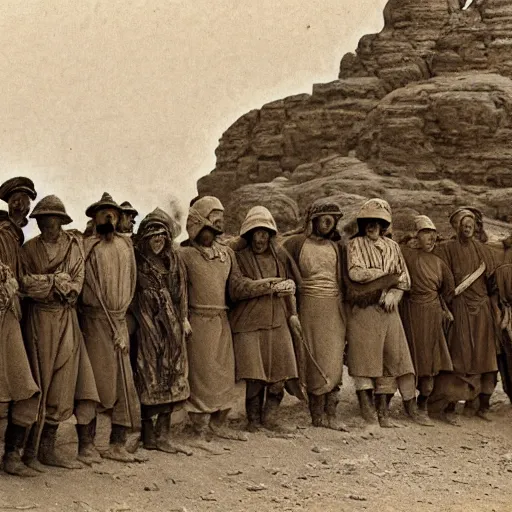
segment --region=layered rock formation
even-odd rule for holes
[[[318,197],[330,196],[339,200],[347,213],[347,221],[365,198],[375,196],[388,198],[397,214],[395,229],[407,231],[413,212],[431,214],[441,228],[448,233],[447,215],[456,205],[473,204],[484,211],[493,230],[500,236],[509,228],[499,221],[512,221],[512,202],[508,199],[512,190],[512,151],[509,142],[512,131],[512,0],[474,0],[466,11],[461,8],[466,3],[458,0],[389,0],[384,12],[385,24],[381,33],[363,36],[355,53],[346,54],[341,61],[339,78],[331,83],[314,85],[312,92],[275,101],[243,116],[223,134],[216,152],[216,169],[198,182],[199,194],[216,194],[228,207],[228,229],[235,233],[247,210],[255,204],[265,204],[275,213],[282,230],[296,225],[308,202]]]

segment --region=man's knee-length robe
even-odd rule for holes
[[[434,376],[441,371],[451,371],[453,368],[449,351],[443,328],[443,307],[441,301],[450,302],[454,291],[454,281],[452,273],[443,260],[434,254],[423,250],[404,247],[402,250],[411,279],[411,289],[405,293],[400,305],[400,311],[413,362],[417,377]]]
[[[105,240],[98,236],[92,236],[84,239],[85,257],[85,277],[80,308],[80,322],[95,378],[101,405],[103,410],[113,410],[112,423],[128,427],[139,428],[139,423],[134,420],[140,417],[140,405],[134,383],[129,357],[129,350],[120,350],[115,346],[122,343],[129,349],[129,337],[126,319],[127,310],[133,298],[136,284],[136,266],[133,246],[131,240],[115,234],[112,240]]]
[[[38,401],[37,396],[39,389],[33,378],[23,340],[20,326],[21,310],[17,294],[0,312],[0,403],[17,402],[12,412],[14,421],[19,425],[28,426],[36,420]],[[20,247],[24,239],[22,230],[11,221],[6,212],[0,212],[0,262],[4,265],[7,273],[18,282],[22,274],[22,268],[20,256]],[[1,283],[1,287],[7,283]]]
[[[82,289],[84,277],[84,262],[82,241],[63,230],[56,244],[46,244],[40,235],[26,243],[22,250],[25,269],[25,274],[22,280],[22,290],[26,297],[24,304],[23,333],[34,373],[45,398],[46,421],[56,423],[68,419],[73,413],[76,401],[86,401],[99,402],[94,376],[78,321],[76,306],[76,301]],[[92,420],[92,417],[78,418],[79,423],[85,424]],[[69,274],[69,279],[60,279],[60,273]]]
[[[187,406],[189,412],[208,413],[229,409],[235,396],[235,365],[232,335],[227,313],[228,309],[227,297],[234,301],[246,299],[262,294],[262,289],[269,289],[268,284],[242,277],[233,250],[215,242],[211,251],[200,248],[193,243],[180,249],[187,273],[189,305],[189,316],[192,332],[187,343],[189,366],[190,397]]]

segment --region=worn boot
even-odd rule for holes
[[[326,397],[324,394],[320,395],[315,395],[310,393],[308,394],[309,400],[309,406],[312,422],[313,427],[327,427],[327,420],[325,410]]]
[[[77,460],[90,466],[94,463],[101,463],[101,457],[94,444],[94,442],[96,431],[96,424],[97,420],[95,417],[89,424],[76,424],[76,429],[78,440],[78,453]]]
[[[474,417],[477,412],[479,405],[479,397],[473,398],[475,399],[465,401],[464,408],[462,414],[466,417]]]
[[[358,397],[361,415],[366,422],[370,424],[375,424],[377,421],[377,416],[376,412],[375,407],[371,398],[373,394],[372,390],[368,389],[369,390],[361,390],[356,392]]]
[[[246,398],[245,403],[246,414],[247,420],[247,431],[254,433],[259,431],[261,427],[261,418],[263,413],[262,408],[262,401],[260,395],[257,395],[251,398]]]
[[[433,422],[430,418],[428,414],[428,397],[423,395],[419,395],[417,401],[418,416],[420,417],[422,422],[421,424],[425,426],[434,426]]]
[[[480,393],[479,397],[480,401],[478,410],[476,414],[480,418],[490,422],[493,421],[489,414],[490,410],[490,403],[491,395],[489,394]]]
[[[247,435],[242,432],[235,431],[227,427],[226,423],[227,419],[230,409],[223,410],[217,411],[211,415],[209,426],[212,433],[216,436],[223,439],[242,441],[247,441],[248,439]]]
[[[44,465],[58,467],[68,469],[81,469],[83,466],[76,460],[68,460],[58,455],[55,450],[55,445],[58,427],[57,425],[46,423],[43,426],[39,448],[38,457],[39,461]]]
[[[25,446],[24,452],[22,458],[23,463],[27,466],[36,471],[40,473],[44,473],[47,471],[44,465],[38,460],[36,447],[37,439],[36,440],[38,427],[37,423],[34,423],[31,428]]]
[[[284,391],[277,393],[272,393],[267,390],[265,406],[262,411],[261,423],[266,429],[279,434],[293,434],[296,430],[284,426],[279,423],[277,419],[279,407],[284,395]]]
[[[171,442],[170,437],[170,430],[171,412],[158,413],[154,431],[156,436],[156,448],[157,450],[169,453],[182,453],[189,456],[194,453],[188,448],[175,443]]]
[[[441,415],[442,419],[448,423],[453,426],[460,426],[460,422],[456,413],[456,403],[450,402],[445,408],[442,413]]]
[[[375,399],[379,424],[383,428],[393,428],[395,425],[391,421],[389,417],[389,403],[388,399],[389,395],[383,394],[376,394]]]
[[[190,412],[189,414],[192,424],[192,430],[194,434],[193,438],[189,444],[194,448],[200,449],[214,455],[221,455],[225,453],[223,447],[214,441],[212,439],[212,433],[209,428],[210,416],[209,414],[197,413]]]
[[[137,462],[140,460],[126,450],[126,446],[128,428],[124,426],[116,424],[112,424],[111,431],[109,449],[101,454],[102,457],[108,459],[126,463]]]
[[[142,427],[141,438],[144,449],[149,450],[156,450],[157,448],[155,430],[152,418],[147,419],[142,419]]]
[[[416,423],[420,425],[428,426],[432,426],[431,422],[426,423],[423,418],[419,413],[417,405],[416,398],[414,398],[409,400],[403,401],[404,408],[407,415]]]
[[[326,416],[327,422],[327,428],[343,432],[350,432],[347,426],[337,418],[337,407],[340,401],[339,394],[339,390],[337,389],[326,394],[325,409]]]
[[[21,452],[24,446],[25,438],[27,428],[14,424],[9,419],[5,434],[5,447],[3,459],[3,468],[6,473],[17,476],[24,477],[34,477],[38,475],[38,472],[25,465],[21,458]]]

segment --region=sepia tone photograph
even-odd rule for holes
[[[512,147],[512,0],[195,0],[2,0],[0,7],[0,337],[0,511],[71,512],[445,512],[512,512]]]

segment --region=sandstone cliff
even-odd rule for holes
[[[247,210],[255,204],[266,204],[276,216],[282,230],[295,228],[308,202],[318,197],[330,196],[340,201],[348,223],[361,202],[372,195],[390,200],[396,214],[394,230],[407,232],[414,212],[430,214],[445,234],[450,233],[446,215],[456,206],[471,204],[482,209],[487,217],[488,227],[498,236],[505,234],[509,226],[499,221],[512,221],[512,150],[509,143],[512,130],[512,0],[476,0],[464,11],[460,0],[389,0],[384,12],[385,26],[381,33],[363,36],[355,52],[342,57],[338,79],[326,84],[314,84],[312,92],[275,101],[244,115],[222,134],[216,153],[216,169],[198,181],[199,194],[216,194],[227,206],[227,228],[235,233]]]

